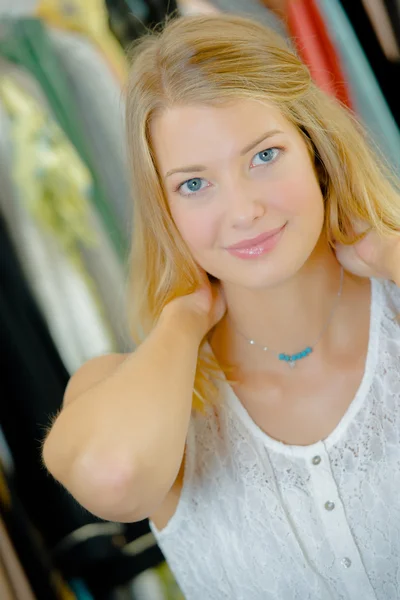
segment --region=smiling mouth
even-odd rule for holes
[[[265,254],[272,250],[278,242],[286,226],[286,223],[279,228],[266,232],[254,238],[248,240],[244,240],[235,245],[229,246],[226,250],[234,256],[247,259],[250,258],[256,258]]]
[[[282,231],[286,224],[285,225],[263,233],[251,239],[241,241],[241,242],[232,245],[227,248],[229,250],[233,250],[250,249],[255,247],[261,244]]]

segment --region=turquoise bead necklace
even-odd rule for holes
[[[334,304],[326,322],[321,332],[313,344],[294,354],[289,354],[281,352],[277,352],[262,344],[260,344],[253,339],[248,338],[239,332],[242,337],[250,344],[262,348],[265,352],[269,351],[275,354],[279,360],[287,363],[289,367],[293,368],[299,360],[307,357],[313,352],[314,348],[323,336],[331,321],[338,306],[343,287],[344,271],[342,266],[341,268],[339,290]]]

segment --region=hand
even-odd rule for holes
[[[383,236],[374,230],[370,230],[363,239],[351,246],[345,246],[341,244],[336,244],[335,249],[336,257],[345,269],[361,277],[373,277],[389,279],[393,281],[400,286],[400,233]]]
[[[184,316],[189,316],[196,330],[200,332],[201,337],[204,337],[223,317],[226,311],[226,301],[221,287],[219,282],[211,283],[206,274],[204,274],[203,283],[196,291],[190,294],[176,298],[167,304],[162,311],[163,316],[177,312],[181,321]]]

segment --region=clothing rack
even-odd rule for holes
[[[93,0],[87,3],[77,1],[3,0],[0,10],[0,222],[1,282],[0,298],[1,358],[4,372],[0,408],[0,532],[5,531],[19,566],[19,580],[24,588],[17,600],[93,598],[97,600],[120,600],[122,587],[126,598],[135,598],[131,583],[145,572],[156,572],[166,600],[181,598],[146,521],[132,524],[106,523],[84,511],[44,470],[41,460],[41,442],[52,419],[61,408],[63,395],[70,375],[91,357],[108,352],[128,352],[134,349],[129,334],[125,283],[132,225],[132,204],[124,136],[124,87],[129,67],[124,50],[150,26],[179,10],[188,15],[201,11],[200,4],[218,11],[246,14],[280,32],[307,63],[317,85],[347,104],[365,124],[373,144],[380,148],[395,172],[400,172],[400,110],[396,88],[400,66],[395,52],[385,49],[379,29],[364,0],[297,0],[295,4],[274,2],[209,0],[176,2],[156,0]],[[380,1],[393,33],[392,51],[399,43],[400,11],[395,0]],[[0,544],[0,596],[3,567]],[[278,16],[284,3],[288,8],[283,19]],[[54,158],[49,169],[49,152]],[[51,517],[49,507],[58,517]]]

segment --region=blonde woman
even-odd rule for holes
[[[203,16],[172,20],[163,31],[143,39],[136,49],[127,94],[127,120],[135,203],[132,266],[132,321],[138,349],[128,356],[104,356],[90,362],[71,378],[63,407],[44,444],[44,461],[50,471],[84,507],[104,519],[134,522],[147,517],[187,600],[340,600],[396,600],[400,593],[400,332],[395,316],[400,310],[400,237],[400,197],[374,150],[369,147],[353,117],[314,86],[307,69],[274,33],[249,20],[228,16]]]

